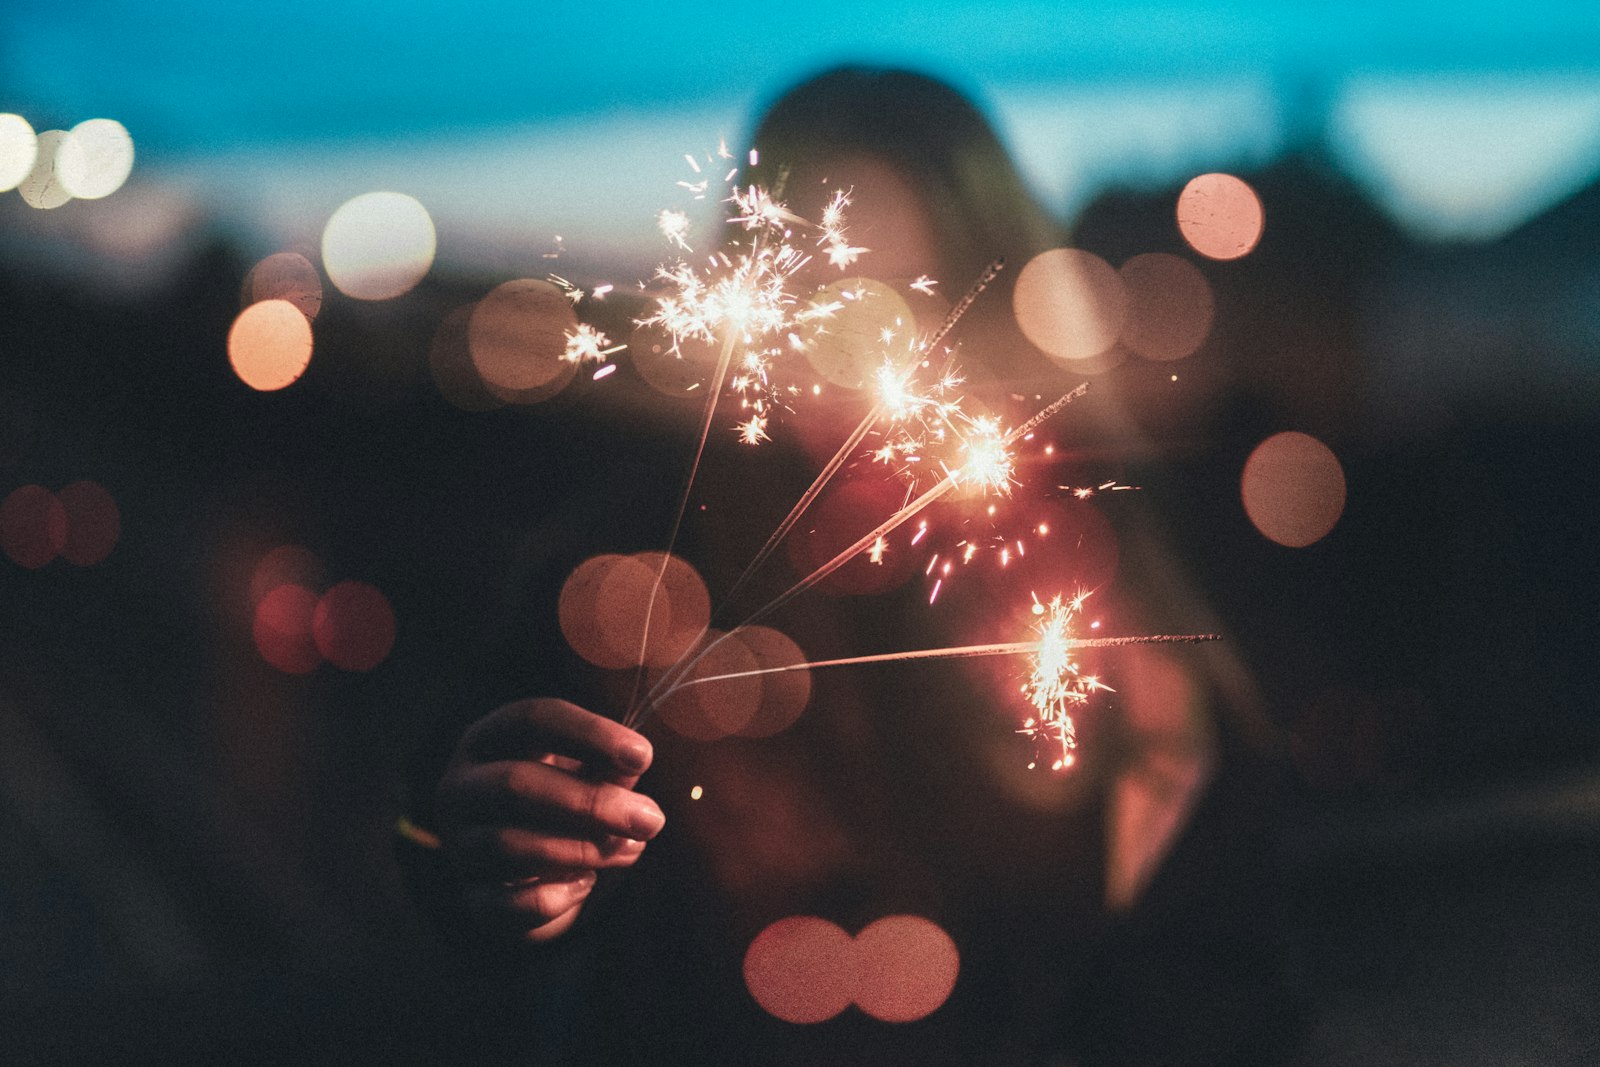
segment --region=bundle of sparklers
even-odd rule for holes
[[[1080,638],[1072,630],[1088,592],[1033,599],[1034,635],[1028,640],[897,652],[780,665],[727,673],[696,673],[723,643],[807,591],[859,556],[882,554],[887,536],[956,490],[1005,498],[1018,484],[1014,447],[1088,389],[1082,384],[1047,404],[1018,426],[1008,428],[995,416],[968,413],[960,391],[964,380],[945,339],[1002,266],[995,262],[925,337],[902,322],[883,328],[862,376],[872,400],[865,413],[736,580],[725,601],[733,601],[847,462],[862,455],[892,468],[905,484],[903,504],[867,532],[726,631],[704,628],[673,663],[646,685],[644,665],[656,603],[723,394],[729,392],[738,399],[737,437],[750,446],[769,439],[769,429],[795,389],[778,370],[851,301],[872,299],[870,287],[832,286],[808,293],[797,275],[819,256],[842,272],[870,250],[852,245],[845,228],[850,191],[836,190],[817,220],[802,219],[760,186],[738,184],[739,169],[724,146],[704,162],[725,172],[728,214],[715,238],[720,245],[696,264],[681,256],[657,269],[653,313],[639,323],[665,332],[678,359],[687,343],[710,345],[718,354],[708,380],[694,455],[645,611],[633,697],[622,722],[639,727],[669,698],[688,687],[752,676],[886,662],[988,656],[1028,656],[1029,670],[1020,687],[1030,709],[1018,732],[1034,741],[1037,755],[1058,770],[1072,766],[1077,745],[1074,716],[1105,683],[1082,672],[1074,653],[1079,648],[1216,639],[1211,635]],[[623,348],[586,324],[568,333],[565,360],[603,362]],[[694,255],[687,213],[664,209],[657,219],[663,237],[685,256]],[[679,184],[704,198],[711,183],[697,158],[686,157],[699,178]],[[910,287],[928,293],[936,282],[921,276]],[[875,447],[863,446],[876,433]]]

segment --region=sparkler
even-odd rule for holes
[[[1089,594],[1082,591],[1067,599],[1056,594],[1047,604],[1034,599],[1033,610],[1038,619],[1034,640],[933,648],[822,660],[695,677],[680,677],[655,699],[659,704],[685,688],[709,683],[792,672],[887,663],[1024,655],[1030,658],[1030,672],[1020,688],[1035,711],[1017,732],[1059,753],[1051,762],[1053,770],[1065,770],[1074,764],[1077,745],[1073,714],[1087,704],[1094,693],[1114,691],[1096,676],[1084,674],[1073,654],[1078,649],[1124,647],[1134,645],[1208,642],[1221,639],[1216,634],[1163,635],[1084,638],[1073,635],[1071,623]],[[1037,766],[1038,757],[1028,767]]]
[[[906,483],[906,500],[896,512],[739,623],[709,642],[710,622],[640,700],[651,619],[725,384],[740,397],[739,440],[750,446],[769,439],[770,420],[798,390],[780,383],[774,369],[785,353],[805,347],[796,329],[839,312],[842,302],[803,301],[795,290],[794,277],[820,252],[835,269],[849,268],[867,249],[850,244],[844,224],[850,194],[837,190],[815,224],[805,221],[759,186],[734,187],[725,202],[733,207],[726,226],[745,232],[745,240],[693,263],[683,257],[657,269],[655,311],[639,324],[664,329],[677,356],[687,340],[718,344],[693,460],[645,611],[634,697],[622,722],[637,729],[668,696],[688,686],[764,674],[884,662],[1027,654],[1033,669],[1022,690],[1035,712],[1018,731],[1059,752],[1053,767],[1070,767],[1077,742],[1072,713],[1106,685],[1080,672],[1072,650],[1121,644],[1212,640],[1212,635],[1082,639],[1070,635],[1070,623],[1085,595],[1033,604],[1040,620],[1035,640],[844,658],[697,678],[691,673],[723,642],[785,605],[862,553],[881,561],[891,532],[958,488],[1003,497],[1017,484],[1013,446],[1088,389],[1080,384],[1011,430],[993,415],[968,413],[959,392],[964,380],[949,354],[933,369],[944,338],[1003,265],[995,261],[929,337],[911,342],[898,358],[889,351],[898,340],[889,329],[879,338],[885,354],[874,381],[872,406],[741,574],[725,602],[730,604],[840,469],[879,425],[887,426],[870,458],[893,467]],[[568,334],[565,360],[602,362],[621,348],[588,326]],[[667,209],[657,219],[663,237],[687,256],[693,256],[688,215]],[[698,197],[705,195],[710,179],[679,183]],[[911,285],[928,294],[936,283],[924,275]],[[1128,488],[1107,483],[1089,492]],[[925,520],[911,543],[927,534]],[[966,541],[966,561],[977,549]],[[797,232],[813,238],[806,248]]]

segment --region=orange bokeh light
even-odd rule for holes
[[[832,922],[812,916],[793,916],[778,920],[765,928],[750,944],[742,964],[746,987],[759,1005],[770,1014],[787,1022],[805,1024],[828,1021],[851,1005],[859,983],[856,944],[849,934]]]
[[[1122,338],[1129,348],[1144,358],[1161,361],[1177,360],[1192,355],[1204,343],[1213,323],[1215,302],[1211,286],[1199,269],[1180,257],[1163,253],[1151,253],[1133,257],[1119,269],[1130,295],[1130,313]]]
[[[1129,297],[1123,278],[1100,257],[1081,249],[1057,248],[1037,255],[1024,266],[1018,276],[1013,296],[1013,306],[1018,325],[1031,343],[1058,361],[1082,361],[1104,354],[1118,341],[1128,315]]]
[[[441,321],[434,334],[429,350],[429,367],[433,381],[441,396],[454,407],[468,412],[489,411],[504,406],[507,400],[489,389],[482,380],[472,360],[468,343],[468,326],[474,305],[454,308]]]
[[[310,321],[314,321],[321,309],[324,295],[321,279],[315,267],[307,257],[295,252],[278,252],[266,257],[253,266],[246,276],[241,288],[241,303],[246,306],[266,300],[284,300],[292,304]]]
[[[274,589],[282,585],[295,584],[310,589],[321,588],[324,582],[324,567],[319,558],[306,546],[291,544],[276,546],[264,554],[257,563],[251,575],[249,594],[251,605],[257,604]]]
[[[775,1017],[794,1023],[818,1023],[833,1018],[852,1004],[882,1022],[905,1023],[924,1018],[945,1004],[959,975],[960,957],[955,943],[937,923],[915,915],[894,915],[874,921],[853,938],[835,923],[813,916],[790,916],[770,924],[753,940],[746,953],[743,970],[747,988],[760,1006]]]
[[[98,483],[86,480],[67,485],[57,495],[67,520],[67,534],[60,555],[76,566],[91,566],[99,563],[108,557],[119,539],[121,530],[120,512],[111,494]]]
[[[312,591],[301,585],[285,584],[271,590],[257,603],[253,621],[252,634],[259,653],[273,667],[285,673],[297,675],[309,674],[321,663],[321,656],[312,637],[313,617],[319,600]]]
[[[0,548],[13,562],[27,569],[40,569],[49,563],[66,548],[69,536],[69,520],[67,510],[57,495],[39,485],[26,485],[13,490],[0,504]]]
[[[765,737],[774,735],[786,729],[800,717],[809,701],[812,685],[810,671],[793,671],[760,676],[762,687],[754,715],[736,731],[744,737]],[[786,635],[772,628],[761,626],[750,626],[737,631],[736,638],[752,655],[759,669],[786,666],[805,662],[805,654],[797,644]]]
[[[709,596],[695,568],[678,557],[670,557],[663,573],[661,552],[624,556],[608,553],[585,561],[567,579],[558,600],[558,618],[564,636],[577,655],[602,668],[623,669],[638,666],[665,666],[676,661],[709,620]],[[648,617],[649,641],[645,642],[645,624]]]
[[[855,277],[836,280],[818,291],[812,299],[818,305],[838,304],[836,313],[815,319],[805,332],[805,357],[823,381],[845,388],[860,389],[874,380],[886,357],[885,336],[900,338],[899,350],[902,354],[917,330],[916,320],[908,304],[897,290],[872,278]]]
[[[758,676],[729,679],[689,686],[661,702],[658,709],[661,719],[677,733],[695,740],[710,741],[741,732],[755,716],[762,700],[763,679]],[[684,677],[689,680],[754,671],[761,666],[754,653],[738,636],[723,640],[723,631],[709,630],[705,638],[706,651]]]
[[[1341,463],[1329,448],[1311,435],[1291,431],[1273,435],[1257,446],[1245,464],[1241,479],[1241,497],[1247,514],[1262,536],[1287,547],[1306,547],[1326,537],[1341,517],[1346,499],[1346,481]]]
[[[563,291],[551,282],[533,279],[517,279],[499,285],[476,304],[468,323],[468,343],[471,359],[484,383],[493,390],[514,394],[504,398],[523,403],[543,399],[565,385],[576,372],[576,364],[563,358],[569,333],[579,324],[571,302]]]
[[[944,930],[930,920],[915,915],[897,915],[879,919],[862,930],[855,938],[859,982],[854,999],[862,1011],[884,1022],[907,1023],[926,1017],[944,1004],[953,989],[960,969],[960,957],[955,943]]]
[[[312,635],[317,649],[328,662],[343,670],[357,672],[373,670],[388,657],[396,637],[396,619],[389,601],[380,590],[370,584],[348,580],[335,584],[317,601],[312,620]]]
[[[1197,252],[1211,259],[1228,260],[1240,258],[1253,250],[1261,238],[1264,227],[1264,209],[1254,189],[1242,179],[1223,173],[1207,173],[1191,179],[1180,193],[1176,207],[1177,225],[1186,242]]]
[[[294,304],[282,299],[270,299],[247,306],[236,318],[228,338],[228,350],[230,362],[237,376],[248,386],[259,391],[275,391],[286,387],[300,378],[310,362],[313,344],[310,322]]]
[[[655,390],[669,397],[690,397],[709,380],[717,364],[718,347],[715,343],[692,338],[683,338],[676,342],[664,328],[654,324],[639,324],[629,337],[628,352],[634,369],[643,380]]]

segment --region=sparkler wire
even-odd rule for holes
[[[865,438],[882,415],[883,405],[879,402],[874,404],[757,553],[733,585],[724,602],[724,607],[735,602],[738,594],[770,556],[849,457]],[[916,357],[920,357],[938,347],[971,306],[1004,267],[1004,259],[997,259],[991,262],[958,302],[951,308],[932,335],[917,346]]]
[[[624,719],[625,723],[634,720],[639,706],[639,690],[643,683],[653,609],[664,581],[665,572],[670,563],[710,432],[723,382],[730,364],[736,336],[733,328],[727,328],[704,411],[697,445],[667,542],[667,547],[653,581],[643,620],[639,658],[629,710]]]
[[[643,702],[634,704],[624,722],[637,730],[660,700],[661,691],[672,687],[712,651],[739,631],[761,620],[828,577],[878,540],[918,514],[960,484],[959,472],[951,471],[945,478],[887,518],[877,527],[827,561],[691,656],[694,646],[673,667],[668,669],[646,695]],[[1084,383],[1058,398],[1004,437],[1004,445],[1010,446],[1071,402],[1085,395],[1089,386]]]
[[[1041,641],[1026,641],[985,644],[895,652],[808,662],[693,678],[675,682],[658,700],[663,700],[680,690],[705,683],[791,672],[816,670],[836,667],[922,660],[940,660],[1030,654],[1040,650]],[[1191,634],[1187,635],[1148,635],[1095,638],[1068,638],[1068,648],[1107,648],[1151,644],[1198,643],[1221,640],[1218,634]]]

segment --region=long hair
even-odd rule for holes
[[[918,190],[933,221],[933,238],[945,284],[956,288],[976,277],[991,260],[1004,256],[1016,271],[1033,255],[1057,244],[1060,230],[1033,199],[989,121],[969,99],[946,83],[913,71],[842,65],[811,77],[780,95],[768,108],[750,139],[760,161],[747,172],[753,182],[772,189],[826,169],[829,163],[851,155],[872,158],[888,164]]]

